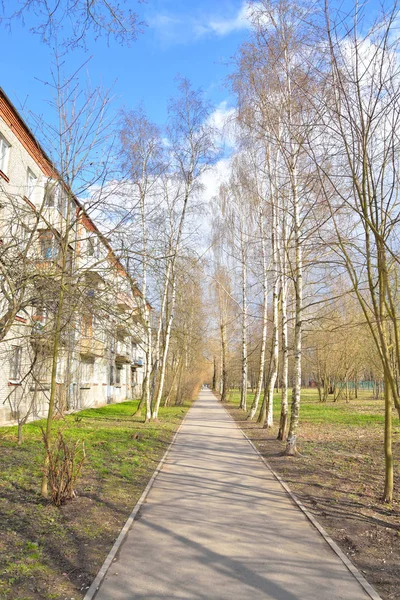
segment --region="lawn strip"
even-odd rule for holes
[[[88,409],[57,421],[55,429],[61,429],[66,439],[84,440],[87,456],[83,471],[77,485],[77,498],[58,509],[40,497],[39,493],[43,448],[39,421],[25,426],[23,446],[17,447],[15,428],[0,428],[1,475],[0,486],[0,600],[69,600],[82,598],[97,573],[115,540],[167,448],[189,407],[188,403],[182,406],[161,408],[159,422],[144,424],[139,415],[133,416],[137,407],[137,401],[111,405],[96,409]]]

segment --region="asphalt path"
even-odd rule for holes
[[[364,600],[370,597],[319,533],[295,504],[265,465],[217,399],[208,391],[202,391],[187,415],[160,473],[96,595],[96,600],[176,599],[189,600],[251,600],[262,599],[285,600]]]

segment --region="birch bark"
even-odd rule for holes
[[[285,452],[286,455],[297,455],[296,438],[299,421],[302,368],[302,324],[303,302],[303,272],[302,251],[299,204],[296,167],[292,163],[291,177],[293,200],[293,213],[294,227],[295,249],[295,277],[294,281],[295,297],[295,326],[294,349],[293,388],[292,393],[291,412],[287,444]]]
[[[272,310],[273,310],[273,325],[272,340],[271,361],[266,398],[266,419],[262,427],[270,428],[273,424],[273,411],[274,393],[278,372],[279,346],[279,312],[278,308],[279,294],[279,280],[278,241],[277,199],[275,189],[271,196],[271,218],[272,226],[271,235],[272,257],[273,285]]]
[[[247,344],[248,326],[248,310],[247,287],[247,247],[246,249],[247,239],[245,241],[241,222],[241,233],[240,237],[241,253],[241,265],[242,287],[242,365],[241,388],[240,408],[245,411],[247,410],[247,390],[248,368]]]
[[[278,435],[278,440],[285,440],[287,427],[288,415],[288,384],[289,362],[288,333],[287,298],[288,291],[287,270],[287,213],[283,205],[282,226],[282,241],[280,247],[280,270],[281,308],[282,345],[282,375],[281,408],[280,421]]]
[[[259,375],[257,383],[256,391],[249,415],[249,419],[253,419],[257,412],[258,408],[264,381],[265,363],[266,350],[268,326],[268,272],[266,254],[265,239],[264,216],[262,208],[259,215],[259,228],[261,244],[263,281],[263,301],[262,324],[262,333],[260,357],[259,368]]]

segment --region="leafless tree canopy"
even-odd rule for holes
[[[109,42],[113,38],[116,42],[129,45],[143,31],[144,23],[140,21],[138,14],[130,8],[131,2],[127,0],[120,2],[112,0],[53,0],[49,1],[45,0],[4,0],[0,6],[0,19],[7,27],[12,28],[12,20],[19,19],[29,27],[31,31],[41,36],[42,40],[49,43],[56,37],[62,37],[66,46],[71,47],[85,44],[86,36],[92,33],[96,38],[104,36]],[[138,0],[139,4],[144,0]]]

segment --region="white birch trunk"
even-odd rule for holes
[[[167,264],[167,268],[164,282],[164,286],[160,311],[159,317],[155,344],[154,349],[154,368],[153,379],[151,387],[151,398],[154,399],[155,389],[158,375],[160,359],[160,350],[161,340],[162,326],[167,303],[168,291],[170,277],[171,265],[172,261],[170,259]]]
[[[242,365],[241,388],[241,393],[240,408],[245,411],[247,410],[247,380],[248,372],[247,339],[248,317],[247,294],[247,271],[245,242],[243,238],[243,231],[241,231],[241,240],[242,284]]]
[[[152,357],[152,333],[151,326],[150,315],[147,315],[146,322],[146,353],[145,351],[146,359],[146,372],[144,384],[144,388],[143,392],[145,401],[146,410],[146,414],[145,418],[146,422],[150,420],[151,416],[151,383]]]
[[[226,327],[226,321],[222,322],[220,327],[221,331],[221,400],[222,402],[226,401],[227,391],[228,393],[227,376],[227,350]]]
[[[294,369],[293,373],[294,383],[292,393],[291,414],[286,455],[293,455],[297,453],[296,444],[296,437],[299,420],[300,403],[302,368],[302,322],[303,300],[303,276],[302,251],[300,229],[300,216],[296,168],[293,164],[291,177],[292,181],[293,203],[294,228],[295,246],[295,325],[294,348]]]
[[[263,215],[261,210],[259,226],[260,230],[262,258],[263,274],[263,313],[262,317],[263,321],[262,328],[262,334],[259,369],[259,375],[254,400],[249,415],[249,419],[253,419],[258,409],[261,394],[263,387],[265,367],[265,361],[267,337],[268,325],[268,274],[266,257],[264,224]]]
[[[286,207],[282,206],[282,240],[279,248],[281,301],[281,316],[282,338],[282,381],[281,404],[281,409],[280,422],[278,434],[278,439],[284,440],[286,436],[288,413],[288,383],[289,361],[288,333],[287,299],[288,291],[287,268],[287,216]]]
[[[278,188],[276,180],[275,183],[275,188],[271,195],[272,223],[271,237],[272,251],[273,285],[273,296],[272,300],[273,316],[272,348],[271,355],[271,364],[267,389],[267,395],[266,418],[264,426],[270,428],[273,424],[273,410],[274,390],[278,374],[279,354],[279,280],[278,239],[278,209],[277,192]],[[276,179],[276,167],[275,169],[275,179]]]
[[[171,332],[174,316],[174,312],[176,300],[176,287],[175,266],[178,255],[185,219],[187,206],[191,190],[191,181],[187,185],[177,234],[174,255],[171,261],[170,269],[170,273],[172,281],[172,289],[170,315],[168,321],[164,348],[161,366],[160,379],[158,387],[157,397],[153,409],[152,418],[157,419],[164,387],[166,369],[167,365],[169,346]]]
[[[162,359],[161,363],[160,378],[158,389],[157,396],[153,409],[152,416],[153,419],[158,419],[158,414],[163,392],[164,387],[166,370],[168,357],[170,339],[171,337],[171,332],[174,316],[174,311],[176,299],[176,282],[173,270],[173,268],[171,273],[173,281],[172,284],[171,307],[170,314],[168,319],[164,346]]]
[[[152,363],[152,342],[151,319],[150,312],[147,307],[147,233],[145,207],[145,194],[141,189],[140,198],[141,209],[142,229],[143,252],[142,263],[142,307],[145,323],[146,340],[145,349],[145,357],[146,362],[145,367],[144,388],[142,391],[142,398],[144,399],[146,408],[145,421],[148,422],[151,417],[151,394],[150,383]]]
[[[224,346],[222,338],[222,332],[221,330],[220,351],[220,371],[219,388],[219,392],[222,400],[223,386],[224,366]]]

